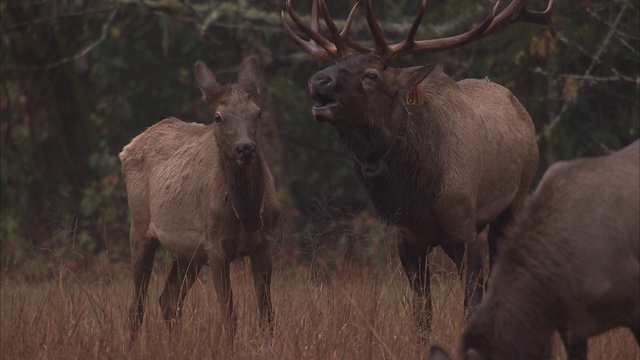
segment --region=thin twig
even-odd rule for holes
[[[554,74],[553,76],[561,78],[570,78],[580,80],[584,82],[594,83],[599,82],[628,82],[633,83],[640,84],[640,78],[638,77],[634,78],[630,76],[624,75],[619,72],[614,68],[610,70],[615,74],[610,76],[592,76],[588,75],[566,74]],[[547,77],[551,75],[546,71],[538,67],[539,68],[529,69],[533,72]]]
[[[35,25],[60,19],[74,17],[97,14],[115,10],[113,8],[103,9],[91,10],[70,14],[63,14],[53,15],[47,18],[38,19],[31,21],[18,24],[1,29],[0,28],[0,33],[11,31],[24,27]]]
[[[610,42],[615,31],[625,12],[626,12],[628,3],[625,2],[608,32],[601,42],[599,48],[593,57],[592,55],[592,62],[585,72],[582,79],[579,83],[578,88],[582,87],[587,81],[596,65],[600,63],[600,58]],[[543,131],[536,136],[536,140],[540,141],[542,137],[548,139],[554,129],[560,121],[564,113],[577,98],[577,96],[566,101],[563,105],[561,109],[552,121],[545,127]]]
[[[41,66],[30,67],[28,66],[19,66],[15,67],[9,66],[2,66],[3,69],[8,70],[26,70],[49,69],[59,66],[63,64],[77,59],[85,55],[91,51],[106,39],[109,27],[117,12],[117,8],[114,8],[106,22],[103,24],[102,29],[101,36],[97,39],[86,46],[76,53],[72,55],[63,58],[55,62]]]

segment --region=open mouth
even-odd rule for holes
[[[334,123],[334,115],[332,109],[340,104],[334,99],[330,97],[321,94],[315,93],[312,97],[316,102],[312,109],[313,116],[317,122],[325,122]]]
[[[313,108],[314,110],[318,109],[318,110],[332,107],[337,105],[339,103],[333,99],[327,96],[326,96],[319,94],[314,94],[313,99],[317,101]]]

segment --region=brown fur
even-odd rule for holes
[[[271,264],[268,237],[276,225],[280,211],[271,174],[255,142],[257,123],[260,112],[257,102],[258,87],[256,58],[248,57],[241,66],[238,84],[218,85],[213,74],[202,62],[196,63],[196,79],[205,99],[215,115],[214,124],[206,125],[183,122],[175,118],[168,118],[152,126],[134,139],[120,154],[131,214],[131,226],[130,237],[135,296],[129,314],[130,338],[135,338],[143,317],[144,303],[156,248],[161,244],[174,254],[174,263],[160,299],[163,314],[169,325],[179,318],[184,298],[202,266],[208,264],[212,269],[217,296],[232,332],[235,328],[235,317],[229,278],[229,263],[238,257],[250,256],[260,313],[261,326],[272,328],[272,317],[270,293]]]
[[[528,201],[522,214],[508,231],[506,240],[501,243],[501,255],[491,279],[491,287],[485,301],[467,326],[462,337],[461,351],[465,354],[474,353],[485,359],[545,359],[551,356],[551,338],[554,330],[560,333],[570,359],[587,359],[587,339],[618,326],[630,327],[638,341],[640,337],[640,209],[640,142],[636,141],[622,150],[607,156],[556,163],[548,169],[535,192]]]
[[[534,126],[525,109],[508,90],[487,80],[468,79],[456,82],[432,65],[401,69],[388,67],[374,55],[350,55],[337,64],[315,74],[309,81],[311,95],[318,103],[314,108],[315,120],[328,122],[334,125],[347,154],[353,159],[356,175],[363,184],[380,216],[398,227],[400,259],[414,291],[414,313],[419,326],[426,330],[430,327],[431,305],[427,255],[434,246],[441,246],[461,270],[466,245],[467,260],[465,305],[471,310],[481,302],[482,288],[482,248],[476,234],[490,223],[489,242],[493,244],[524,198],[537,167],[538,155]],[[425,103],[418,105],[408,105],[405,100],[410,88],[417,89]],[[495,259],[495,246],[491,246],[492,254]]]

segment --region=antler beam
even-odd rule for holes
[[[547,8],[544,12],[533,12],[526,10],[525,4],[525,0],[516,0],[510,3],[503,11],[496,15],[497,10],[500,2],[496,2],[489,16],[476,28],[462,34],[450,37],[417,41],[414,41],[415,34],[422,18],[423,13],[426,7],[426,0],[422,0],[421,7],[406,39],[402,42],[388,47],[388,51],[375,49],[378,53],[385,61],[390,62],[395,59],[410,54],[440,51],[455,48],[469,43],[496,32],[511,24],[518,22],[527,22],[550,26],[552,24],[551,15],[553,0],[549,1]],[[367,0],[367,7],[369,7],[371,0]]]

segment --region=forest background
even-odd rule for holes
[[[280,264],[312,263],[315,259],[327,267],[341,259],[372,264],[387,261],[393,249],[390,231],[376,219],[341,150],[330,126],[313,122],[306,86],[309,76],[332,63],[315,60],[293,44],[280,28],[280,14],[285,1],[229,0],[1,0],[1,62],[0,73],[1,156],[0,265],[4,273],[39,278],[52,276],[59,265],[85,270],[95,262],[119,263],[128,261],[129,216],[117,153],[136,135],[167,116],[175,116],[183,120],[212,123],[193,80],[193,63],[203,59],[223,80],[235,80],[236,65],[247,55],[258,55],[262,63],[263,117],[260,124],[261,144],[273,172],[284,213],[282,236],[276,241]],[[548,28],[531,24],[516,24],[497,34],[455,50],[405,58],[393,66],[410,66],[438,62],[455,80],[486,77],[509,88],[524,105],[535,121],[540,149],[539,177],[550,164],[559,160],[605,154],[618,149],[638,138],[640,73],[639,2],[623,0],[557,0],[553,10],[555,39]],[[418,34],[419,39],[442,37],[464,32],[482,22],[494,2],[483,0],[431,0]],[[419,6],[419,0],[379,0],[373,4],[389,42],[402,41]],[[334,0],[327,5],[340,26],[355,0]],[[362,8],[351,32],[358,41],[371,43]],[[308,15],[311,1],[294,1],[298,13]],[[546,0],[529,1],[528,9],[544,11]]]

